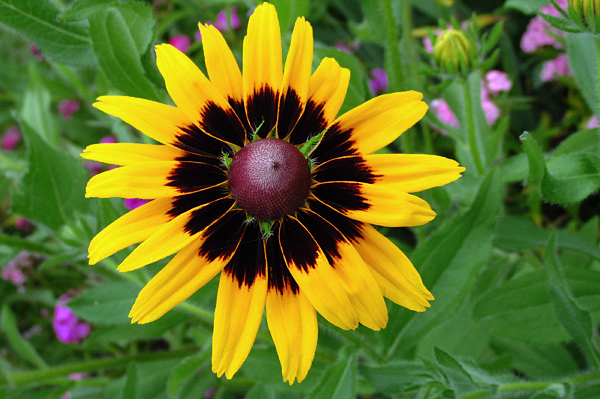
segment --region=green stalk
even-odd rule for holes
[[[171,351],[157,352],[148,353],[144,354],[92,360],[40,370],[36,370],[16,372],[6,372],[5,375],[8,382],[12,385],[23,385],[33,383],[39,384],[47,382],[55,378],[67,376],[73,373],[89,372],[116,367],[126,367],[128,363],[133,361],[140,362],[182,358],[200,350],[200,348],[193,347]]]
[[[560,381],[534,382],[521,382],[500,384],[495,394],[504,393],[532,392],[541,391],[548,388],[553,385],[571,384],[575,388],[581,385],[600,380],[600,371],[593,371]],[[490,397],[490,392],[485,390],[473,392],[461,396],[461,399],[476,399]]]
[[[467,77],[462,85],[463,91],[467,125],[468,139],[470,150],[479,175],[484,175],[485,172],[483,163],[481,157],[476,134],[473,107],[473,103],[472,99],[470,81]]]
[[[399,38],[397,34],[396,25],[394,18],[391,0],[380,0],[380,5],[382,10],[386,33],[386,58],[385,56],[386,70],[388,71],[389,89],[392,92],[399,91],[404,85],[404,77],[401,65],[401,59],[399,49]],[[408,1],[404,1],[404,3],[408,3]]]

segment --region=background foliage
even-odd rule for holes
[[[387,328],[377,333],[362,327],[348,333],[320,322],[317,356],[305,382],[290,387],[282,382],[279,363],[265,324],[247,361],[233,380],[219,379],[210,371],[211,334],[216,285],[214,281],[164,317],[148,325],[130,325],[127,314],[139,290],[165,262],[122,275],[115,268],[130,250],[125,250],[93,267],[87,264],[87,245],[94,234],[127,210],[120,200],[84,199],[84,188],[90,173],[78,155],[83,147],[110,135],[125,143],[148,140],[130,127],[90,107],[97,96],[118,93],[161,101],[170,101],[154,63],[153,45],[183,34],[193,38],[187,53],[204,69],[201,42],[193,40],[199,22],[216,21],[219,12],[236,6],[243,25],[223,32],[236,55],[240,57],[247,12],[257,4],[251,0],[158,0],[151,2],[106,0],[0,0],[0,130],[17,126],[24,140],[11,151],[0,151],[0,266],[7,265],[22,251],[37,255],[23,285],[0,279],[0,396],[8,398],[310,398],[600,398],[600,357],[598,331],[600,316],[600,250],[599,243],[600,129],[584,127],[591,116],[600,116],[599,37],[589,32],[568,33],[555,38],[560,44],[525,53],[519,45],[528,24],[546,0],[447,1],[421,0],[276,0],[286,48],[295,17],[305,15],[315,28],[315,63],[330,55],[353,72],[343,112],[375,95],[368,83],[374,68],[385,68],[389,91],[414,89],[423,92],[428,103],[442,98],[454,113],[458,124],[448,123],[432,109],[421,123],[390,146],[389,151],[438,154],[458,159],[467,169],[463,178],[447,186],[422,193],[439,215],[432,223],[415,229],[383,229],[384,233],[408,254],[437,300],[426,313],[415,313],[389,303],[390,321]],[[477,39],[478,58],[469,72],[459,77],[439,70],[423,48],[422,39],[453,23]],[[76,343],[62,343],[53,332],[52,313],[64,293],[74,298],[67,303],[77,317],[91,326],[91,334]],[[491,125],[482,106],[481,82],[490,68],[508,73],[513,88],[493,99],[501,114]],[[572,74],[545,81],[539,77],[543,63],[566,51]],[[67,116],[59,105],[65,99],[78,101],[79,109]],[[25,229],[17,222],[25,217],[32,224]]]

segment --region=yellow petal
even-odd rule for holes
[[[176,140],[177,135],[184,133],[178,128],[190,126],[194,123],[178,108],[144,99],[124,96],[101,96],[93,106],[102,111],[108,114],[119,118],[153,139],[164,144],[173,144]]]
[[[373,154],[364,156],[366,165],[377,178],[377,184],[389,185],[408,193],[425,190],[434,187],[441,186],[458,179],[465,168],[460,166],[456,161],[444,157],[432,155],[410,154]]]
[[[417,311],[423,311],[430,306],[428,300],[433,300],[434,298],[424,285],[419,274],[410,261],[392,242],[369,225],[362,226],[363,238],[358,240],[354,245],[365,262],[382,290],[384,296],[396,303],[409,309]]]
[[[142,243],[119,265],[118,270],[124,272],[134,270],[142,267],[173,254],[185,247],[199,237],[208,226],[218,220],[222,215],[215,215],[215,219],[202,230],[195,232],[188,231],[187,226],[197,210],[211,205],[214,203],[203,204],[179,215],[164,225],[156,232]],[[220,201],[228,201],[226,200],[217,200]]]
[[[120,217],[97,234],[92,240],[89,247],[89,261],[92,265],[109,256],[131,245],[136,244],[146,239],[160,229],[160,228],[172,218],[166,213],[172,208],[170,198],[164,199],[156,199],[133,210]]]
[[[292,36],[290,47],[286,60],[282,83],[280,91],[281,94],[279,106],[278,127],[278,136],[282,138],[287,136],[293,129],[301,115],[305,107],[308,95],[308,89],[311,72],[313,53],[313,37],[311,25],[302,17],[297,19]]]
[[[340,116],[334,123],[339,125],[341,131],[351,130],[350,140],[354,141],[354,147],[364,154],[369,154],[389,144],[405,131],[411,127],[425,115],[428,107],[422,100],[422,94],[414,91],[406,91],[397,93],[385,94],[372,99]]]
[[[342,68],[334,58],[324,58],[310,79],[309,86],[309,99],[318,105],[322,105],[327,126],[334,120],[344,101],[348,88],[350,77],[350,71],[346,68]]]
[[[379,330],[387,325],[388,317],[387,308],[378,284],[357,251],[350,242],[347,241],[337,242],[337,247],[340,257],[334,261],[333,268],[343,283],[353,307],[358,315],[360,323],[374,330]]]
[[[174,147],[163,145],[154,145],[130,143],[107,143],[103,144],[94,144],[87,146],[81,156],[86,159],[116,165],[129,165],[139,163],[157,161],[172,161],[186,154],[186,152]]]
[[[254,343],[264,313],[267,289],[267,276],[257,275],[251,287],[244,284],[240,285],[237,280],[223,271],[221,274],[216,303],[213,336],[212,369],[219,377],[224,374],[229,380],[237,372],[247,357]]]
[[[172,197],[180,194],[179,190],[175,187],[167,185],[169,182],[168,178],[173,170],[179,165],[179,162],[149,162],[147,163],[124,166],[101,173],[92,177],[88,182],[86,189],[86,197],[92,197],[107,198],[112,197],[131,198],[152,199],[157,198]]]
[[[243,86],[242,75],[236,60],[234,56],[222,35],[213,25],[205,25],[199,24],[199,28],[201,32],[206,66],[210,80],[219,91],[223,97],[233,99],[241,102],[243,98]]]
[[[345,330],[357,328],[359,322],[359,318],[348,295],[345,284],[329,263],[323,251],[319,248],[314,256],[314,261],[305,269],[293,259],[291,240],[296,241],[293,245],[301,248],[318,246],[305,227],[300,224],[296,218],[288,217],[282,224],[279,234],[282,250],[287,266],[295,281],[317,311],[331,323]],[[286,240],[285,223],[292,223],[295,229]],[[304,240],[310,241],[304,244]]]
[[[226,110],[230,110],[230,106],[225,99],[217,89],[204,75],[192,60],[183,53],[170,44],[162,44],[156,46],[157,65],[165,81],[166,87],[169,94],[175,103],[191,120],[200,121],[203,119],[203,113],[204,109],[209,103],[213,103],[220,108]]]
[[[329,206],[346,216],[359,221],[382,226],[395,227],[403,227],[417,226],[427,223],[435,217],[435,213],[426,201],[418,197],[384,185],[352,182],[329,182],[313,185],[312,191],[320,201],[319,191],[331,193],[337,191],[341,193],[334,204],[330,202]],[[361,210],[355,205],[345,207],[346,199],[349,205],[351,202],[364,204]],[[345,194],[341,190],[347,188],[352,190]],[[354,193],[358,194],[349,196]]]
[[[267,2],[257,7],[249,19],[247,35],[244,40],[243,51],[243,86],[244,98],[248,98],[266,86],[275,91],[279,89],[282,81],[282,53],[280,28],[275,7]]]
[[[301,291],[295,294],[288,291],[280,293],[276,290],[272,290],[267,293],[266,305],[268,326],[275,345],[282,368],[283,379],[291,384],[297,379],[299,383],[304,380],[311,366],[317,345],[318,331],[316,312],[314,308],[306,297]]]
[[[198,254],[200,244],[198,240],[190,243],[175,256],[160,272],[156,274],[140,292],[128,316],[132,318],[132,323],[136,322],[141,324],[150,322],[159,318],[167,312],[188,298],[220,272],[231,256],[210,261]]]

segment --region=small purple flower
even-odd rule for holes
[[[485,85],[489,93],[493,95],[497,95],[501,92],[507,92],[511,90],[512,86],[512,82],[509,78],[508,74],[504,72],[496,70],[490,70],[485,76]]]
[[[132,210],[137,208],[147,203],[149,201],[137,198],[127,198],[125,199],[124,200],[124,206],[129,209]]]
[[[19,218],[15,221],[14,225],[15,227],[25,233],[28,233],[32,231],[32,227],[33,227],[29,221],[27,219],[23,218]]]
[[[227,31],[231,28],[229,28],[229,24],[227,18],[227,14],[225,10],[221,10],[217,15],[215,23],[214,21],[214,26],[221,32]]]
[[[440,121],[455,128],[459,128],[459,122],[455,115],[447,103],[444,99],[439,98],[435,99],[431,102],[431,107],[434,112]]]
[[[585,128],[587,129],[591,129],[600,127],[599,120],[598,122],[598,117],[595,115],[593,115],[586,123]]]
[[[204,396],[205,399],[209,399],[215,394],[216,390],[214,387],[210,387],[205,391]]]
[[[553,27],[540,16],[536,16],[530,21],[524,34],[521,39],[521,48],[525,53],[530,53],[544,46],[551,46],[559,49],[564,48],[562,44],[556,40],[556,37],[560,37],[565,35],[565,32]],[[556,17],[560,17],[562,16],[558,10],[551,4],[549,4],[540,8],[540,13],[547,14]],[[567,6],[567,0],[558,0],[557,3],[561,8],[566,10]]]
[[[31,45],[30,50],[30,51],[35,57],[38,61],[42,61],[43,60],[43,56],[41,50],[35,45]]]
[[[64,343],[77,343],[89,335],[91,329],[90,325],[78,318],[65,303],[71,298],[67,295],[63,295],[58,299],[58,303],[55,307],[54,313],[53,324],[54,330],[59,340]]]
[[[540,74],[540,78],[542,82],[547,82],[555,80],[558,76],[572,76],[572,71],[569,64],[568,58],[566,54],[559,54],[555,59],[544,62]]]
[[[368,83],[372,93],[376,95],[381,93],[388,89],[388,79],[387,74],[385,70],[381,68],[376,68],[371,71],[371,78]]]
[[[197,30],[195,34],[195,36],[194,36],[196,41],[202,41],[202,35],[200,30]]]
[[[235,30],[240,28],[241,24],[240,18],[237,11],[237,7],[233,6],[232,8],[231,6],[230,17],[230,23],[231,29]]]
[[[110,135],[102,138],[99,143],[107,144],[108,143],[117,143],[117,139],[113,136],[111,136]]]
[[[60,112],[63,116],[65,120],[70,120],[72,119],[72,115],[79,110],[79,102],[75,100],[64,100],[60,102],[58,107]]]
[[[21,251],[17,256],[6,264],[2,269],[2,279],[9,281],[21,289],[24,289],[24,285],[28,279],[28,275],[33,271],[33,268],[43,261],[44,258],[40,255],[25,251]]]
[[[433,44],[429,36],[430,35],[428,35],[424,37],[422,41],[424,49],[427,53],[433,53]],[[442,34],[443,30],[441,29],[438,29],[432,33],[436,37]],[[451,25],[446,28],[450,29],[454,29]]]
[[[90,161],[86,161],[84,162],[83,163],[84,167],[90,172],[91,176],[94,176],[101,172],[103,168],[103,165],[97,162]]]
[[[1,149],[8,151],[13,151],[17,146],[20,142],[22,137],[20,132],[17,127],[8,128],[2,136],[1,143]]]
[[[180,51],[184,53],[186,53],[188,50],[191,44],[191,39],[186,35],[176,35],[178,36],[174,36],[169,39],[169,43]]]
[[[494,102],[489,99],[483,99],[481,104],[487,123],[491,126],[496,122],[500,115],[500,110]]]

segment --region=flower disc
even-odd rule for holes
[[[261,220],[275,220],[294,212],[303,204],[308,196],[311,183],[311,176],[308,162],[295,146],[281,139],[268,138],[255,141],[242,148],[234,157],[229,169],[229,188],[238,205],[252,215]]]

